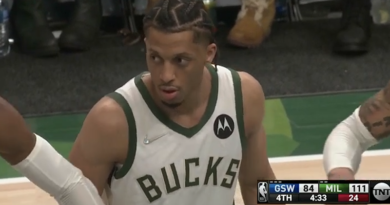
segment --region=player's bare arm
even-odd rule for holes
[[[269,162],[267,154],[265,130],[262,125],[262,121],[264,117],[264,106],[265,100],[262,88],[258,81],[248,74],[243,72],[239,73],[241,79],[243,100],[245,134],[247,141],[246,147],[244,148],[239,178],[242,194],[245,205],[252,205],[257,204],[257,180],[271,180],[275,179],[275,176]]]
[[[72,164],[80,169],[83,173],[96,187],[101,195],[102,194],[112,171],[115,165],[125,161],[128,143],[128,132],[127,121],[123,110],[112,98],[105,97],[96,104],[91,110],[87,116],[71,151],[69,159]]]
[[[324,152],[324,167],[329,179],[354,179],[354,176],[357,171],[360,164],[362,153],[382,139],[389,136],[390,132],[390,80],[386,86],[372,97],[365,101],[355,112],[336,127],[329,136],[325,145]]]
[[[104,205],[96,190],[90,189],[84,180],[81,172],[64,158],[45,140],[41,137],[32,133],[26,124],[23,118],[13,106],[0,97],[0,155],[18,171],[24,175],[32,182],[55,198],[61,205]]]
[[[0,156],[4,158],[7,162],[13,165],[17,164],[26,158],[31,152],[34,148],[36,139],[34,134],[29,130],[22,116],[18,112],[15,108],[2,98],[0,96]]]

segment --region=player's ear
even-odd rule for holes
[[[207,62],[211,62],[209,63],[213,62],[216,55],[217,49],[217,47],[215,43],[210,43],[212,44],[208,45],[207,50]]]
[[[144,37],[144,39],[145,47],[148,48],[148,41],[146,37]]]

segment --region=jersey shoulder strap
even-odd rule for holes
[[[137,144],[137,133],[136,122],[134,117],[133,112],[129,104],[125,98],[120,94],[117,92],[113,92],[105,96],[114,100],[120,105],[123,110],[125,114],[128,126],[128,148],[126,160],[123,165],[122,167],[117,170],[114,171],[113,176],[117,179],[119,179],[123,177],[127,174],[131,167],[134,161],[136,152]]]
[[[235,70],[228,68],[226,68],[230,70],[232,77],[232,81],[234,89],[235,106],[237,122],[240,138],[241,143],[243,150],[246,146],[246,138],[245,134],[244,117],[243,98],[242,92],[241,79],[239,73]]]

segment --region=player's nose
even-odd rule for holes
[[[160,80],[165,84],[170,82],[174,80],[176,76],[175,75],[175,68],[171,65],[169,63],[164,65],[160,72]]]

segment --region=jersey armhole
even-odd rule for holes
[[[241,83],[241,79],[237,71],[230,69],[229,70],[231,71],[233,83],[235,100],[236,119],[237,121],[240,138],[241,144],[243,151],[246,147],[246,140],[245,131],[244,120],[243,103],[243,99]]]
[[[131,108],[129,104],[124,97],[120,94],[116,92],[114,92],[107,95],[107,97],[109,97],[116,101],[122,108],[125,114],[127,121],[129,133],[128,134],[128,147],[127,156],[125,161],[122,167],[118,169],[113,173],[113,177],[115,177],[115,179],[119,179],[125,176],[131,168],[134,161],[136,152],[137,144],[137,133],[135,119]]]

